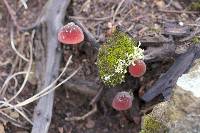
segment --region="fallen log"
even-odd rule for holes
[[[38,91],[40,91],[44,88],[48,86],[58,75],[60,66],[61,56],[62,54],[60,45],[58,41],[57,40],[57,32],[59,28],[63,25],[62,23],[64,20],[66,10],[70,2],[70,0],[49,0],[44,7],[44,8],[40,16],[38,17],[37,24],[40,24],[35,27],[36,31],[36,35],[34,39],[35,52],[36,68],[36,74],[38,81]],[[47,95],[41,98],[36,106],[34,111],[32,133],[47,133],[51,121],[53,104],[54,96],[54,92],[52,92]]]
[[[145,102],[149,102],[155,98],[157,96],[162,93],[163,93],[164,97],[168,97],[169,93],[170,95],[171,90],[175,85],[177,81],[180,76],[188,71],[193,63],[196,59],[200,58],[200,45],[192,45],[186,52],[182,54],[177,57],[175,62],[174,63],[166,73],[160,78],[157,81],[142,97],[142,98]]]

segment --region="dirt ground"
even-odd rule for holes
[[[159,36],[163,29],[163,23],[167,21],[176,21],[177,23],[182,22],[191,27],[191,31],[197,27],[194,25],[198,20],[199,15],[195,12],[191,12],[190,6],[192,1],[185,0],[183,1],[174,0],[170,1],[158,0],[123,0],[125,1],[117,0],[73,0],[70,5],[66,13],[72,18],[80,20],[96,38],[101,43],[105,42],[110,32],[110,26],[120,24],[124,26],[132,35],[140,40],[140,38],[145,38],[145,36]],[[122,113],[114,111],[111,107],[107,106],[106,105],[107,111],[99,107],[97,113],[96,113],[83,121],[75,122],[73,121],[69,122],[64,119],[67,117],[83,115],[92,109],[89,103],[92,97],[83,95],[77,92],[74,92],[69,90],[63,86],[57,90],[55,96],[52,121],[50,126],[49,133],[135,133],[134,129],[135,125],[127,120]],[[1,87],[8,76],[16,72],[25,70],[27,67],[27,63],[16,57],[16,55],[11,48],[10,41],[10,30],[13,25],[13,18],[12,20],[3,0],[1,0],[0,3],[0,82]],[[19,25],[24,26],[29,26],[36,20],[47,0],[43,0],[27,1],[28,9],[24,9],[19,0],[7,0],[16,13],[17,18],[16,20]],[[72,72],[80,63],[85,62],[84,67],[75,77],[79,77],[80,80],[85,79],[94,82],[98,80],[98,73],[95,64],[86,53],[81,53],[78,55],[74,55],[73,63],[67,71],[68,72]],[[25,127],[17,127],[10,122],[6,122],[6,118],[2,117],[1,121],[6,133],[27,133],[31,131],[31,125],[27,123],[24,119],[17,115],[15,118],[26,125]],[[14,27],[14,38],[16,47],[26,54],[28,48],[27,43],[30,38],[26,36],[26,34],[18,31]],[[16,101],[21,101],[35,94],[38,89],[31,78],[25,88]],[[154,72],[148,69],[149,73],[144,82],[149,82],[152,77],[159,77],[161,73],[164,73],[171,63],[172,61],[162,62],[157,66],[158,64],[150,64],[148,68],[160,66],[160,70],[157,74],[153,75]],[[5,94],[7,98],[11,97],[16,92],[16,88],[19,88],[23,81],[24,76],[17,76],[16,80],[11,81]],[[32,115],[35,104],[34,102],[25,107],[26,112],[30,118]],[[71,49],[65,46],[64,63],[69,56],[69,54]],[[174,12],[178,10],[179,12]]]

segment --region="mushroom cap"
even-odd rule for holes
[[[83,41],[84,39],[84,35],[82,29],[73,22],[71,22],[67,24],[59,29],[58,34],[58,39],[61,43],[68,44],[77,44]]]
[[[143,74],[144,76],[144,74],[146,71],[146,65],[143,60],[138,60],[134,61],[134,66],[132,63],[129,67],[129,73],[134,77],[141,77]]]
[[[132,107],[132,103],[133,97],[130,95],[131,94],[125,91],[121,91],[123,92],[118,92],[116,96],[114,98],[112,103],[112,107],[117,110],[120,111],[127,110],[131,108]]]

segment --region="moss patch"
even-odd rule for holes
[[[132,38],[128,35],[125,33],[121,31],[115,30],[113,34],[107,41],[107,42],[100,47],[98,56],[97,61],[97,67],[98,65],[100,79],[107,85],[110,86],[114,86],[124,81],[125,74],[127,73],[127,68],[133,61],[137,59],[141,59],[144,57],[143,52],[143,50],[138,47],[137,44],[136,40]]]
[[[198,36],[196,36],[192,38],[192,42],[195,44],[199,44],[200,42],[200,37]]]
[[[199,0],[195,2],[193,2],[191,3],[190,8],[192,10],[199,10],[200,12],[200,0]]]
[[[142,129],[140,133],[157,133],[161,132],[163,133],[167,132],[168,128],[167,130],[167,127],[158,121],[154,117],[150,115],[146,115],[144,118],[144,121]]]

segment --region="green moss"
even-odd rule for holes
[[[192,42],[195,44],[199,44],[200,42],[200,37],[198,36],[196,36],[192,38]]]
[[[191,3],[190,8],[192,10],[200,10],[200,0],[199,0],[195,2],[193,2]]]
[[[142,129],[140,133],[160,133],[158,132],[166,133],[167,131],[167,127],[163,125],[163,124],[156,120],[156,118],[150,115],[146,115],[144,118],[144,121]]]
[[[124,78],[127,71],[127,68],[132,62],[133,61],[137,59],[142,59],[144,55],[143,54],[143,50],[138,47],[137,44],[136,40],[132,38],[124,32],[116,30],[113,34],[107,41],[107,42],[100,47],[97,60],[97,67],[98,65],[100,79],[107,85],[110,86],[114,86],[124,81]]]

